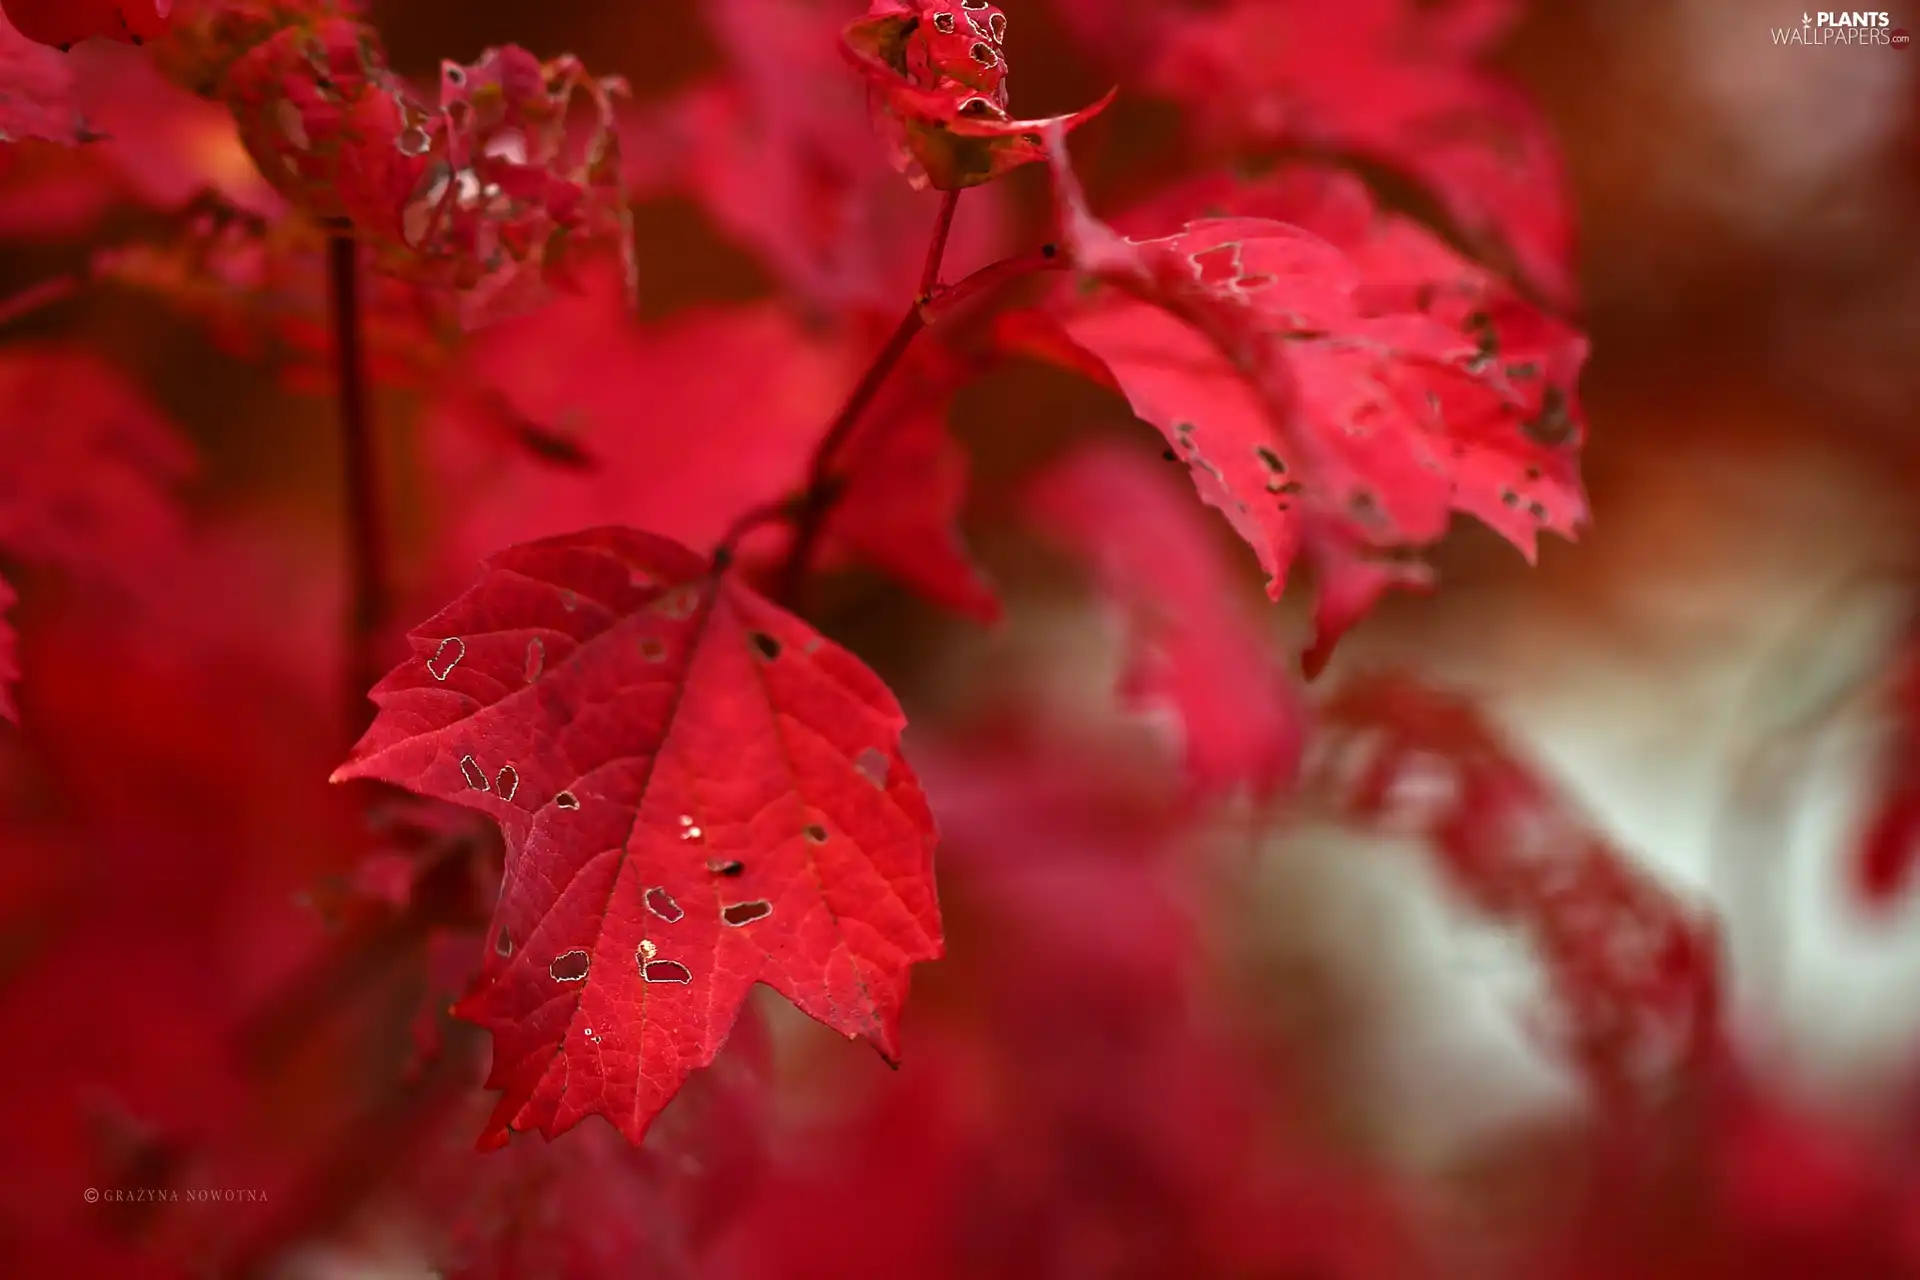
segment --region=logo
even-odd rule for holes
[[[1803,12],[1801,26],[1771,28],[1773,43],[1777,45],[1837,45],[1906,47],[1910,40],[1905,29],[1891,29],[1891,14],[1881,11],[1820,11],[1816,13]]]

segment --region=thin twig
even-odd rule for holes
[[[799,605],[801,588],[828,516],[845,488],[837,472],[842,455],[861,418],[904,357],[919,332],[989,291],[1015,279],[1067,265],[1056,246],[1049,243],[1033,254],[1001,260],[979,268],[951,286],[938,287],[918,297],[848,397],[815,450],[805,491],[792,510],[794,540],[779,577],[776,598],[794,609]],[[943,206],[943,221],[935,228],[934,251],[942,249],[952,201]],[[938,252],[930,252],[925,277],[938,278]]]
[[[940,273],[945,251],[956,212],[960,191],[954,190],[945,193],[937,218],[919,284],[917,297],[924,300],[938,290]]]
[[[344,698],[348,731],[356,736],[372,716],[365,695],[379,675],[377,644],[389,611],[390,589],[385,553],[386,543],[363,338],[357,242],[349,230],[334,229],[328,237],[328,265],[336,361],[339,419],[342,437],[350,577],[350,600],[346,622],[346,686]]]

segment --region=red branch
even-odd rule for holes
[[[932,235],[918,296],[851,392],[814,450],[806,487],[796,500],[770,508],[756,508],[734,524],[716,554],[716,567],[725,567],[743,534],[774,519],[784,519],[795,528],[793,544],[780,573],[775,597],[795,609],[826,519],[844,489],[843,478],[835,473],[845,447],[862,417],[891,376],[920,332],[983,294],[1017,278],[1065,265],[1056,247],[1049,244],[1036,253],[987,264],[950,286],[938,285],[939,273],[959,194],[950,191],[943,202]]]
[[[386,543],[362,331],[358,246],[351,232],[334,230],[328,238],[328,266],[338,382],[338,406],[342,437],[351,583],[346,625],[346,729],[355,738],[373,716],[366,694],[379,676],[378,635],[389,613],[390,589],[385,553]]]

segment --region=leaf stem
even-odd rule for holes
[[[344,694],[348,731],[356,737],[372,714],[365,695],[379,676],[377,642],[389,612],[390,586],[386,556],[385,522],[381,502],[366,362],[357,242],[349,229],[331,228],[328,240],[328,279],[331,298],[349,549],[350,599],[346,621],[346,686]]]
[[[791,608],[798,608],[801,590],[828,516],[844,490],[843,478],[835,474],[846,446],[864,414],[897,368],[920,332],[981,295],[1013,279],[1066,265],[1056,246],[1048,243],[1035,253],[987,264],[948,287],[937,284],[959,192],[948,192],[937,218],[921,280],[921,291],[825,431],[812,457],[805,489],[798,499],[779,508],[794,528],[794,539],[778,578],[775,597]],[[715,558],[729,560],[740,536],[771,519],[774,509],[758,508],[734,524]]]
[[[918,296],[923,299],[933,294],[939,287],[939,275],[961,192],[956,189],[945,192],[935,225],[919,284]]]

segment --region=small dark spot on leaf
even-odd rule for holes
[[[828,838],[828,832],[824,826],[817,824],[810,824],[804,828],[804,834],[809,841],[815,844],[824,844]]]
[[[757,631],[749,633],[750,643],[762,658],[768,661],[776,660],[781,652],[781,646],[778,640],[768,633]]]
[[[450,66],[445,69],[445,78],[448,83],[457,87],[466,84],[466,74],[464,69],[458,66]]]
[[[709,860],[706,865],[710,873],[728,877],[737,877],[744,872],[744,864],[738,860]]]
[[[1545,521],[1548,517],[1548,511],[1543,504],[1536,501],[1529,504],[1528,509],[1529,514],[1537,520]]]
[[[1528,480],[1539,480],[1542,475],[1541,468],[1529,466],[1525,471],[1525,475]]]
[[[1519,494],[1515,490],[1507,489],[1500,492],[1500,499],[1505,506],[1512,507],[1518,507],[1520,500]]]
[[[1560,388],[1549,386],[1544,394],[1540,414],[1524,424],[1523,430],[1534,442],[1551,447],[1562,446],[1570,442],[1574,433],[1574,424],[1568,409],[1565,395]]]
[[[1306,488],[1302,482],[1295,481],[1291,481],[1282,485],[1276,492],[1289,495],[1300,493]]]
[[[728,905],[722,910],[722,919],[728,926],[737,927],[762,919],[771,914],[772,904],[765,899]]]
[[[1179,461],[1178,455],[1170,448],[1163,450],[1163,459],[1169,462],[1175,462]]]
[[[556,957],[550,964],[550,974],[555,981],[564,982],[584,981],[588,973],[591,957],[585,949],[572,949]]]
[[[1277,474],[1287,471],[1286,465],[1276,452],[1267,446],[1263,445],[1256,445],[1254,451],[1259,460],[1268,470]]]
[[[658,637],[646,636],[639,640],[639,651],[642,658],[649,662],[656,663],[663,662],[667,656],[667,647]]]

